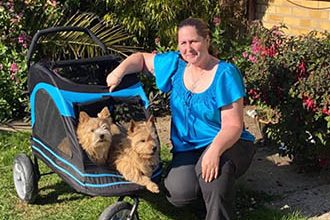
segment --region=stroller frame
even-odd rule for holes
[[[66,31],[78,31],[89,35],[92,39],[102,50],[106,54],[106,47],[88,28],[74,27],[56,27],[38,31],[33,38],[27,55],[28,75],[28,86],[30,97],[32,135],[31,140],[33,161],[24,153],[17,155],[13,164],[13,172],[15,187],[19,198],[28,203],[35,203],[38,191],[38,182],[41,176],[56,173],[67,183],[77,191],[88,195],[99,196],[119,196],[118,202],[104,210],[98,219],[111,219],[115,217],[122,219],[139,219],[137,210],[139,202],[138,192],[144,189],[144,187],[125,180],[121,174],[104,166],[98,166],[92,163],[79,145],[75,131],[77,123],[77,117],[80,111],[85,111],[94,116],[105,106],[109,107],[113,112],[117,104],[140,105],[146,118],[149,114],[148,110],[149,104],[148,99],[136,74],[130,74],[124,77],[121,84],[113,92],[109,92],[104,78],[102,84],[92,85],[76,83],[58,74],[55,69],[75,66],[80,67],[87,65],[96,65],[99,69],[103,76],[119,64],[119,58],[113,55],[105,55],[86,59],[53,61],[49,62],[40,61],[31,64],[31,60],[36,48],[39,39],[44,35]],[[52,169],[52,172],[41,174],[39,170],[39,159]],[[69,155],[62,151],[58,147],[64,140],[69,146],[73,155]],[[162,169],[161,164],[154,171],[152,178],[157,183],[160,179]],[[134,202],[133,206],[123,200],[126,196],[131,197]]]

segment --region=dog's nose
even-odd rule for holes
[[[100,139],[104,139],[104,134],[101,134],[100,137]]]

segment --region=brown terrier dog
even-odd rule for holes
[[[79,115],[79,122],[77,127],[77,131],[76,131],[79,142],[89,157],[94,163],[99,165],[103,165],[107,164],[109,155],[110,148],[112,141],[112,136],[111,129],[112,121],[110,117],[110,113],[108,108],[104,107],[100,113],[98,113],[97,117],[90,117],[85,111],[81,111]]]
[[[128,128],[127,133],[118,143],[114,138],[113,145],[113,154],[112,163],[115,168],[124,176],[124,178],[130,181],[146,187],[150,191],[154,193],[158,193],[159,191],[158,185],[151,181],[151,177],[154,169],[160,162],[159,154],[160,146],[154,123],[154,118],[150,117],[147,122],[136,122],[132,120]]]

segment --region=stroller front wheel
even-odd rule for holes
[[[120,202],[116,202],[116,203],[110,206],[103,211],[98,220],[139,220],[137,212],[133,213],[133,215],[131,215],[131,214],[133,207],[130,203],[121,201]]]
[[[15,157],[13,164],[13,177],[15,188],[19,198],[24,201],[28,203],[33,203],[35,200],[37,196],[38,189],[37,178],[34,166],[30,158],[25,154],[20,154]]]

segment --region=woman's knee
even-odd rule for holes
[[[193,191],[185,191],[178,189],[174,189],[166,188],[167,192],[166,193],[166,197],[169,202],[173,205],[177,207],[181,207],[189,205],[193,203],[198,199],[198,195]]]
[[[246,172],[249,167],[251,163],[256,150],[254,145],[252,142],[239,140],[233,147],[228,150],[223,154],[223,158],[226,160],[232,160],[235,165],[236,170],[235,174],[236,178],[240,177],[241,176]]]
[[[201,190],[204,196],[218,196],[222,198],[225,198],[232,194],[233,189],[234,191],[235,181],[235,166],[233,162],[231,161],[227,161],[222,165],[221,169],[220,174],[216,179],[211,182],[205,182],[205,180],[201,178],[199,179]]]
[[[184,206],[192,203],[197,199],[200,194],[200,190],[199,186],[198,181],[195,174],[190,172],[185,172],[181,170],[183,172],[175,172],[179,170],[174,170],[174,172],[169,172],[169,173],[165,179],[164,184],[166,192],[166,196],[169,202],[178,207]]]

